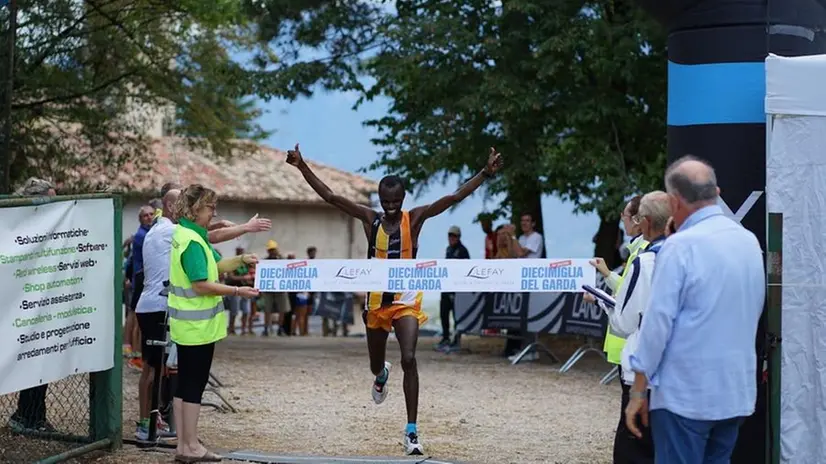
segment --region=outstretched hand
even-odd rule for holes
[[[287,155],[286,162],[291,165],[298,167],[303,162],[303,158],[299,148],[298,142],[295,146],[294,150],[288,150]]]
[[[271,229],[272,223],[270,219],[263,218],[259,218],[257,214],[251,218],[244,226],[247,233],[255,233],[267,231]]]
[[[491,175],[494,174],[500,170],[503,164],[502,155],[495,150],[496,149],[491,146],[488,160],[485,169],[486,172]]]

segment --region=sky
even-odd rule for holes
[[[351,109],[356,100],[356,94],[337,92],[333,93],[317,92],[314,96],[291,102],[276,100],[258,103],[259,108],[265,112],[258,121],[265,129],[276,131],[265,141],[267,145],[286,151],[299,142],[303,157],[353,173],[378,159],[378,150],[370,141],[376,134],[373,128],[363,126],[362,121],[385,116],[388,99],[377,98],[364,104],[357,110]],[[573,205],[549,196],[543,199],[544,234],[548,258],[589,258],[593,252],[591,240],[597,229],[599,221],[595,214],[573,214]],[[479,225],[473,222],[478,213],[486,210],[482,192],[466,199],[457,207],[427,221],[419,239],[419,258],[443,258],[447,244],[447,229],[455,224],[462,229],[462,241],[468,249],[472,258],[484,258],[484,235]],[[450,193],[458,187],[459,178],[453,178],[443,186],[437,184],[417,198],[410,193],[405,201],[405,209],[428,203]],[[371,172],[361,175],[378,181],[384,172]],[[506,164],[519,161],[503,153]]]

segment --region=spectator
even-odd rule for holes
[[[272,318],[273,314],[279,314],[279,323],[278,335],[290,334],[288,330],[284,332],[284,327],[289,327],[289,320],[285,326],[285,320],[290,309],[286,294],[282,292],[266,292],[261,294],[258,301],[260,310],[264,313],[264,325],[263,336],[269,336],[273,323]],[[267,260],[281,259],[277,242],[270,239],[267,243]]]
[[[590,262],[604,278],[607,286],[615,293],[630,269],[630,265],[639,253],[647,247],[649,243],[645,239],[640,230],[640,219],[638,215],[642,196],[637,195],[628,202],[623,210],[621,217],[625,231],[632,236],[631,242],[627,247],[629,254],[621,275],[609,269],[605,260],[599,256]],[[625,339],[614,334],[609,324],[606,335],[604,345],[607,360],[613,364],[621,364],[621,355],[625,343]]]
[[[513,225],[500,225],[495,230],[497,243],[496,248],[497,250],[494,259],[515,259],[517,256],[516,251],[516,247],[518,244],[516,240],[513,236]]]
[[[482,230],[485,234],[485,259],[494,259],[497,253],[497,233],[492,230],[492,219],[490,215],[486,214],[482,214],[479,219]]]
[[[493,259],[513,259],[517,258],[516,249],[518,245],[516,238],[514,236],[514,227],[510,224],[498,226],[495,231],[496,235],[496,254]],[[505,344],[505,348],[502,355],[507,358],[518,352],[519,342],[508,337]],[[484,334],[492,335],[501,334],[501,331],[497,329],[487,329]]]
[[[149,200],[148,205],[154,208],[153,217],[152,219],[153,223],[157,221],[158,218],[162,216],[163,212],[163,205],[162,198],[156,198]]]
[[[234,295],[229,297],[230,306],[229,325],[229,334],[234,336],[236,318],[239,312],[241,313],[241,335],[252,334],[250,321],[251,304],[249,299]],[[226,281],[228,286],[245,287],[252,286],[254,279],[250,279],[248,266],[242,262],[240,266],[227,274]],[[244,255],[244,249],[241,247],[236,247],[236,256],[240,256]]]
[[[14,431],[19,433],[32,431],[52,433],[57,431],[46,419],[46,397],[48,389],[48,383],[23,390],[18,395],[17,408],[9,420],[9,427]],[[56,190],[49,181],[31,177],[14,193],[21,196],[56,196]]]
[[[131,299],[127,309],[126,331],[131,347],[131,358],[128,364],[135,369],[142,370],[141,340],[140,330],[137,321],[135,310],[144,286],[143,253],[143,245],[146,234],[152,227],[155,209],[146,204],[139,209],[139,227],[133,238],[131,246]]]
[[[207,229],[215,212],[217,197],[216,192],[196,184],[188,187],[182,191],[176,204],[176,212],[179,217],[173,236],[170,264],[168,307],[171,340],[176,343],[178,359],[178,383],[174,396],[175,421],[178,438],[175,460],[185,462],[218,462],[221,457],[207,450],[198,440],[197,427],[203,393],[208,382],[216,342],[227,336],[227,322],[221,296],[230,295],[253,299],[259,291],[250,287],[229,286],[218,283],[219,275],[258,261],[254,255],[241,255],[221,260],[209,242]]]
[[[689,464],[729,462],[741,423],[754,412],[757,386],[755,341],[758,323],[764,305],[766,285],[762,250],[755,236],[739,224],[726,216],[718,204],[719,192],[713,167],[692,157],[685,157],[674,162],[666,171],[665,179],[676,233],[669,236],[658,255],[652,294],[639,331],[639,345],[629,359],[635,377],[626,414],[626,426],[638,437],[643,436],[635,420],[640,414],[646,424],[649,409],[646,390],[650,384],[651,431],[655,447],[657,463],[682,463]]]
[[[517,243],[513,245],[518,258],[531,259],[537,259],[541,258],[544,250],[544,241],[542,235],[535,230],[536,223],[531,213],[523,213],[520,218],[520,224],[522,233],[519,237]],[[521,331],[509,330],[508,333],[509,337],[506,352],[513,352],[508,357],[509,361],[514,361],[523,345],[523,335]],[[523,356],[520,360],[529,361],[534,361],[538,360],[538,353],[535,351],[530,351]]]
[[[523,213],[520,219],[520,224],[522,233],[518,239],[518,247],[516,247],[517,258],[537,259],[541,258],[544,250],[544,241],[542,235],[535,230],[536,223],[531,213]]]
[[[293,335],[308,336],[308,310],[307,306],[308,302],[306,293],[290,292],[289,294],[291,307],[293,313],[291,330]],[[292,260],[296,259],[296,255],[293,253],[288,253],[286,259]]]
[[[166,284],[169,279],[169,267],[172,239],[175,229],[173,210],[181,190],[171,189],[166,192],[161,205],[162,215],[156,219],[154,225],[146,234],[143,243],[144,288],[138,300],[135,312],[141,335],[142,369],[138,388],[139,408],[139,420],[135,433],[136,439],[142,441],[149,440],[150,413],[152,409],[151,396],[156,370],[163,369],[165,346],[150,345],[148,341],[167,341],[166,321],[167,309]],[[174,433],[170,431],[169,426],[158,416],[157,427],[159,437],[175,437]]]
[[[649,429],[645,428],[641,439],[637,439],[627,428],[624,411],[629,402],[629,392],[634,379],[634,374],[630,367],[629,358],[636,348],[638,339],[638,329],[642,319],[644,310],[650,300],[651,292],[651,284],[657,254],[665,239],[665,230],[670,214],[669,198],[665,192],[655,191],[645,195],[637,204],[638,214],[634,214],[634,223],[648,244],[627,267],[629,278],[623,279],[616,292],[616,308],[608,308],[599,301],[600,307],[609,315],[609,325],[613,332],[627,340],[621,352],[621,366],[620,375],[622,392],[621,399],[621,414],[614,441],[613,456],[615,463],[653,463],[654,449]],[[592,295],[585,293],[586,301],[593,303]]]
[[[455,327],[455,293],[451,292],[444,292],[441,294],[440,307],[440,316],[443,332],[441,341],[435,346],[436,350],[445,352],[456,351],[459,349],[460,335],[457,330],[453,342],[450,341],[450,323],[451,313],[454,313],[454,329]],[[466,247],[461,243],[461,231],[459,227],[454,225],[449,228],[448,233],[448,246],[445,253],[445,259],[470,259],[469,253]]]

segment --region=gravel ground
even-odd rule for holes
[[[446,355],[431,351],[434,340],[422,339],[419,346],[420,394],[419,429],[427,456],[476,463],[522,463],[598,464],[611,462],[611,449],[619,405],[619,385],[600,386],[597,379],[609,369],[603,361],[586,358],[564,376],[556,372],[557,365],[527,362],[514,367],[495,355],[501,348],[501,340],[470,338],[464,341],[473,353]],[[286,454],[373,456],[401,456],[402,431],[406,421],[402,390],[402,371],[396,367],[391,377],[389,398],[380,407],[372,403],[365,340],[356,338],[286,338],[232,337],[218,347],[213,371],[227,386],[221,390],[239,411],[234,414],[205,409],[201,417],[201,438],[214,450],[253,450]],[[169,455],[143,452],[127,447],[114,454],[97,453],[72,462],[107,464],[171,462]],[[124,437],[131,438],[137,413],[136,406],[138,373],[127,369],[124,373]],[[398,345],[391,339],[388,345],[389,360],[398,365]],[[570,355],[570,347],[554,348],[560,357]],[[216,401],[215,395],[207,394],[206,401]]]
[[[429,349],[434,340],[422,339],[418,355],[420,374],[420,434],[428,456],[477,463],[608,463],[619,406],[618,383],[601,387],[597,379],[607,370],[604,362],[584,360],[564,376],[547,364],[529,362],[514,367],[494,355],[502,341],[471,339],[465,341],[474,354],[444,355]],[[401,369],[393,369],[388,400],[379,407],[372,403],[365,340],[349,338],[233,338],[219,346],[213,372],[228,385],[222,391],[240,412],[230,415],[209,410],[202,415],[201,436],[211,447],[228,450],[247,449],[294,454],[400,456],[402,431],[405,421]],[[124,430],[131,432],[136,412],[132,398],[136,398],[137,373],[125,372]],[[388,345],[389,361],[398,363],[398,346],[392,339]],[[146,454],[130,461],[128,450],[121,459],[98,462],[150,462]],[[157,462],[168,462],[168,458],[159,457]]]

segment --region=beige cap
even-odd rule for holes
[[[451,226],[448,231],[448,234],[451,235],[461,236],[461,229],[457,226],[453,225],[455,226]]]

